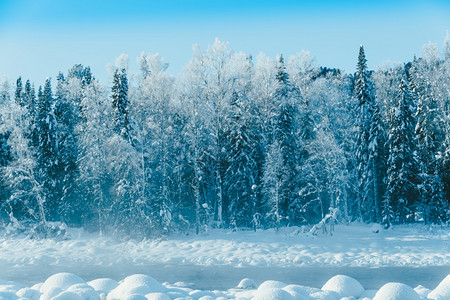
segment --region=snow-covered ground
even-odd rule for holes
[[[443,279],[436,288],[432,290],[420,285],[414,288],[400,282],[391,282],[387,283],[377,290],[365,289],[360,282],[353,278],[345,275],[337,275],[329,279],[321,288],[317,288],[296,284],[289,284],[279,281],[271,280],[265,281],[258,286],[252,279],[246,278],[242,279],[237,286],[223,291],[213,290],[199,290],[191,288],[188,284],[182,282],[170,283],[160,283],[150,276],[143,274],[136,274],[129,276],[118,282],[110,278],[100,278],[87,282],[78,276],[70,273],[56,273],[43,282],[30,286],[23,286],[12,282],[0,281],[0,299],[63,300],[98,300],[102,299],[113,300],[143,300],[198,299],[202,300],[219,299],[285,300],[304,299],[338,300],[354,300],[358,299],[369,300],[418,300],[425,299],[446,300],[450,299],[450,274]]]
[[[394,292],[405,297],[406,293],[434,299],[450,299],[450,277],[432,294],[428,295],[450,271],[450,230],[446,228],[432,228],[421,226],[398,226],[388,230],[362,224],[336,225],[333,236],[318,234],[314,236],[297,228],[284,228],[279,230],[232,232],[224,230],[212,230],[206,235],[177,235],[165,240],[124,241],[109,237],[102,237],[74,229],[68,229],[66,239],[35,240],[24,238],[0,238],[0,278],[8,281],[0,281],[0,299],[15,299],[19,296],[26,299],[36,299],[43,295],[43,299],[49,299],[59,294],[55,299],[97,299],[100,294],[108,295],[108,299],[124,299],[135,292],[143,296],[136,299],[169,299],[190,297],[197,300],[201,296],[252,299],[338,299],[345,296],[358,298],[391,299],[387,295]],[[246,272],[234,270],[253,270],[250,275],[266,272],[264,279],[281,280],[275,271],[288,273],[295,269],[305,271],[325,269],[338,271],[347,268],[359,267],[361,272],[373,270],[368,268],[380,267],[381,275],[386,270],[386,282],[377,286],[369,286],[362,280],[364,291],[357,295],[355,280],[344,277],[333,277],[336,272],[329,272],[325,279],[335,280],[322,286],[324,282],[303,282],[301,276],[291,278],[285,284],[272,282],[266,283],[257,279],[249,287],[260,287],[256,289],[233,289]],[[389,274],[396,266],[406,274],[415,267],[420,278],[421,269],[437,268],[442,273],[425,287],[417,287],[415,291],[404,285],[392,284],[381,287],[384,283],[388,284]],[[210,291],[203,285],[203,291],[196,291],[195,280],[203,278],[194,274],[202,272],[202,268],[237,274],[234,283],[226,286],[220,285],[222,292]],[[162,285],[147,275],[151,275],[161,281],[162,276],[153,275],[150,266],[169,266],[165,273],[171,273],[170,282]],[[95,281],[87,286],[86,281],[106,277],[112,279]],[[70,272],[83,278],[72,275],[52,275],[61,272]],[[352,293],[337,291],[349,285]],[[174,283],[185,279],[195,285]],[[117,282],[126,278],[117,290],[113,290]],[[101,293],[95,292],[90,288],[103,289]],[[133,277],[126,277],[137,273],[147,274]],[[404,283],[401,272],[397,281]],[[74,294],[90,296],[75,298]],[[53,279],[58,289],[53,289]],[[59,282],[69,281],[58,287]],[[9,284],[12,279],[18,284]],[[376,289],[381,296],[375,296]],[[147,296],[153,292],[161,293]],[[371,291],[366,288],[377,288]]]

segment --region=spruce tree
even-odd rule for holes
[[[226,192],[230,200],[228,207],[229,222],[231,226],[251,228],[253,225],[253,218],[256,212],[256,179],[257,175],[255,153],[257,147],[252,126],[254,122],[249,110],[248,99],[243,95],[239,95],[235,92],[231,106],[231,121],[227,135],[229,142],[227,151],[229,164],[224,177],[224,184]]]
[[[24,106],[26,105],[24,97],[23,85],[21,76],[19,77],[16,82],[15,99],[16,104],[23,107]]]
[[[28,79],[25,84],[24,93],[24,101],[27,108],[28,114],[31,120],[33,120],[35,116],[36,102],[36,97],[35,93],[34,86],[33,87]]]
[[[380,186],[380,177],[382,177],[380,173],[378,159],[380,158],[381,136],[381,130],[382,126],[377,107],[373,93],[372,83],[370,79],[363,46],[361,44],[358,58],[355,87],[355,93],[358,101],[356,125],[358,129],[357,147],[356,152],[358,176],[360,217],[365,221],[380,222],[380,216],[379,208],[381,203]]]
[[[61,199],[59,199],[55,189],[56,165],[57,154],[56,153],[56,132],[55,134],[56,126],[53,111],[53,105],[54,101],[51,86],[50,79],[47,77],[43,90],[39,87],[39,92],[36,116],[36,132],[37,174],[36,178],[42,186],[42,196],[46,211],[47,220],[59,220],[58,211]]]
[[[80,197],[77,197],[76,192],[75,180],[77,171],[77,140],[74,132],[77,120],[76,114],[77,110],[75,106],[80,100],[76,99],[72,99],[68,89],[68,83],[61,72],[57,77],[57,84],[54,102],[54,113],[56,130],[55,131],[55,147],[56,151],[55,166],[55,194],[59,198],[63,204],[60,211],[62,220],[71,224],[78,225],[82,209],[80,201]]]
[[[286,225],[290,219],[295,219],[298,211],[295,207],[291,206],[292,201],[297,198],[298,194],[297,189],[299,177],[298,174],[298,166],[299,160],[298,149],[297,128],[299,114],[298,109],[298,105],[301,99],[299,92],[291,83],[285,65],[283,56],[281,55],[278,62],[278,72],[276,78],[278,85],[274,96],[276,102],[279,106],[275,116],[273,137],[280,149],[282,156],[282,164],[286,174],[284,175],[285,179],[280,187],[280,192],[278,208],[278,212],[280,215],[280,220],[286,220]]]
[[[128,140],[130,136],[129,135],[129,127],[128,104],[129,103],[128,96],[128,81],[125,69],[116,69],[113,80],[112,95],[112,102],[114,114],[114,125],[116,134],[117,134]]]
[[[413,91],[414,95],[417,99],[417,109],[415,115],[416,119],[415,132],[417,141],[420,175],[420,205],[421,210],[425,215],[425,222],[438,224],[447,221],[448,217],[448,202],[444,198],[444,185],[440,171],[439,153],[446,139],[443,136],[441,112],[438,108],[437,100],[432,92],[429,75],[427,74],[433,66],[430,66],[422,60],[418,60],[413,63],[412,74],[413,86],[415,87]]]
[[[416,195],[415,183],[416,171],[416,163],[414,155],[415,151],[414,126],[414,119],[411,111],[412,99],[406,82],[402,79],[399,89],[399,93],[396,106],[391,111],[391,115],[389,127],[389,133],[387,142],[387,146],[389,153],[388,159],[387,180],[386,200],[393,209],[395,223],[403,223],[407,222],[407,217],[412,213]]]

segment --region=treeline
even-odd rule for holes
[[[206,50],[195,48],[192,58],[178,79],[165,73],[167,66],[158,55],[142,54],[137,60],[141,73],[128,76],[126,55],[118,58],[111,87],[105,87],[94,78],[88,66],[76,65],[65,75],[59,73],[53,86],[48,78],[42,88],[19,78],[11,88],[5,80],[0,93],[0,218],[4,225],[13,228],[45,233],[49,223],[56,221],[97,231],[150,236],[193,229],[198,233],[210,227],[241,228],[273,227],[315,224],[330,215],[344,222],[359,221],[385,224],[419,222],[442,224],[449,220],[450,179],[450,42],[447,38],[445,58],[441,58],[435,45],[425,45],[422,57],[399,66],[372,71],[367,70],[364,50],[361,45],[355,74],[346,74],[340,70],[315,66],[309,53],[303,52],[287,61],[281,55],[274,60],[261,53],[257,58],[232,50],[229,45],[218,40]]]

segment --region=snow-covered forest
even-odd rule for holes
[[[50,235],[53,222],[59,222],[93,231],[149,237],[189,230],[199,233],[212,227],[242,229],[271,228],[357,221],[389,225],[416,222],[441,224],[449,221],[450,179],[450,38],[446,39],[443,57],[435,44],[426,44],[421,55],[397,66],[381,67],[374,71],[368,69],[363,45],[354,60],[358,70],[352,75],[338,69],[317,66],[311,54],[304,51],[293,57],[269,57],[261,53],[256,57],[232,50],[229,44],[217,40],[206,50],[194,47],[192,58],[178,77],[166,73],[167,65],[159,55],[142,53],[137,59],[140,73],[129,72],[127,55],[121,55],[116,61],[111,85],[98,82],[88,66],[77,65],[41,86],[23,78],[3,82],[0,89],[0,220],[8,229],[28,232],[38,236]]]

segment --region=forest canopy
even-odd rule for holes
[[[142,54],[137,59],[140,73],[129,75],[127,56],[122,55],[116,63],[111,87],[98,82],[88,66],[78,65],[39,86],[20,77],[13,83],[4,80],[0,88],[0,221],[11,230],[30,232],[35,235],[46,235],[54,221],[103,233],[132,234],[139,236],[152,236],[190,230],[200,233],[210,227],[241,229],[276,228],[283,226],[311,226],[329,218],[344,223],[356,221],[389,225],[415,222],[441,224],[449,221],[450,176],[450,39],[446,38],[443,58],[434,44],[425,44],[421,57],[391,67],[368,70],[363,45],[355,58],[356,72],[350,75],[339,69],[317,66],[310,53],[304,51],[287,59],[280,55],[274,59],[262,54],[256,57],[232,50],[229,44],[217,40],[206,51],[194,46],[193,56],[179,77],[166,74],[167,65],[158,54]]]

